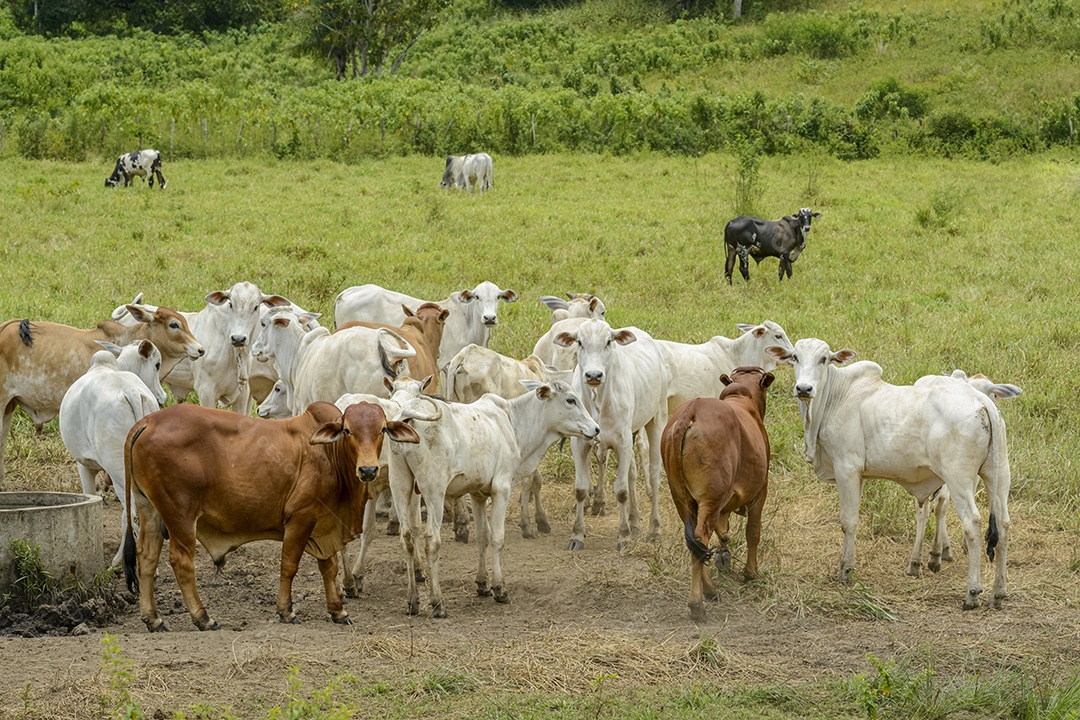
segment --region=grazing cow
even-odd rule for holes
[[[422,303],[415,312],[403,304],[402,308],[406,317],[399,327],[393,326],[383,323],[360,321],[351,321],[339,326],[335,333],[350,327],[365,327],[373,329],[387,328],[394,331],[403,338],[416,352],[415,356],[407,361],[409,374],[415,377],[433,377],[434,381],[427,389],[428,394],[436,394],[438,390],[438,355],[446,320],[451,312],[435,303]]]
[[[159,375],[162,355],[149,340],[141,340],[122,348],[111,343],[101,343],[107,348],[94,354],[89,370],[71,385],[62,399],[59,411],[59,429],[63,443],[76,462],[83,492],[87,494],[96,494],[95,476],[100,470],[106,473],[121,504],[125,503],[123,456],[124,441],[132,425],[142,417],[159,409],[167,401]],[[127,530],[128,513],[121,512],[120,546]],[[111,566],[120,567],[122,550],[119,546]]]
[[[470,494],[477,533],[479,560],[476,582],[478,596],[493,595],[497,603],[509,602],[500,561],[505,532],[505,516],[514,478],[532,474],[548,447],[562,436],[593,438],[601,431],[569,384],[558,381],[548,384],[527,381],[528,394],[509,400],[490,394],[468,404],[449,403],[425,396],[408,402],[397,417],[412,425],[421,439],[418,445],[393,445],[390,461],[390,484],[395,509],[402,522],[402,541],[408,566],[406,574],[409,585],[407,612],[411,615],[419,614],[419,598],[415,574],[420,562],[420,546],[423,541],[429,565],[429,592],[433,618],[447,617],[441,594],[439,569],[440,531],[445,500]],[[421,532],[418,491],[428,506],[427,529]],[[492,583],[489,587],[486,557],[489,541],[492,549]],[[490,533],[485,503],[491,498]]]
[[[461,156],[447,156],[443,175],[439,187],[446,188],[453,186],[460,189],[467,189],[474,193],[478,187],[481,193],[493,187],[493,160],[486,152]]]
[[[554,338],[555,344],[565,348],[577,347],[577,363],[572,383],[593,416],[597,418],[601,428],[597,448],[600,470],[593,510],[596,515],[598,503],[602,508],[606,452],[615,451],[617,463],[614,491],[620,510],[617,547],[621,551],[628,543],[632,532],[638,531],[639,518],[636,491],[636,465],[633,452],[633,435],[644,429],[650,455],[645,465],[646,483],[652,503],[649,539],[659,537],[660,436],[667,421],[667,395],[671,376],[662,352],[651,336],[638,328],[613,329],[603,320],[587,319],[573,332],[562,332]],[[571,440],[575,469],[576,516],[568,548],[572,550],[584,549],[584,505],[591,487],[589,448],[580,437]]]
[[[729,517],[732,512],[746,515],[747,555],[743,576],[748,580],[756,578],[758,571],[757,556],[761,530],[761,514],[766,500],[770,451],[768,436],[763,421],[766,408],[766,390],[773,381],[773,375],[759,368],[741,366],[720,377],[725,387],[718,398],[702,397],[687,401],[677,408],[665,428],[661,442],[661,452],[672,498],[684,525],[685,542],[692,555],[692,576],[688,603],[692,621],[705,621],[703,595],[715,600],[719,593],[705,566],[718,550],[719,565],[730,569],[729,534]],[[720,548],[708,547],[714,532],[719,535]]]
[[[543,364],[535,355],[519,360],[505,356],[478,345],[468,345],[455,355],[447,369],[447,380],[444,392],[447,399],[454,402],[471,403],[490,392],[510,400],[527,392],[521,381],[530,380],[546,383],[556,380],[571,381],[572,371],[559,370]],[[540,498],[542,478],[537,468],[522,488],[520,522],[522,537],[531,539],[537,537],[530,521],[529,504],[534,500],[536,529],[545,534],[550,533],[550,524]]]
[[[402,361],[415,356],[415,351],[396,331],[386,328],[350,327],[331,334],[328,329],[320,327],[306,333],[301,326],[304,319],[287,312],[275,314],[260,334],[252,350],[255,357],[263,361],[272,361],[285,387],[290,414],[297,415],[314,401],[332,402],[347,392],[361,392],[385,396],[384,376],[393,379],[404,369]]]
[[[139,513],[140,529],[137,547],[130,529],[125,537],[124,566],[129,590],[139,587],[141,617],[151,632],[166,630],[155,609],[154,580],[165,531],[170,541],[169,560],[191,618],[200,630],[219,629],[200,600],[194,580],[195,541],[200,542],[220,569],[228,552],[254,540],[276,540],[282,543],[277,613],[282,623],[299,623],[291,599],[292,582],[304,551],[316,558],[323,579],[328,611],[335,623],[351,623],[337,590],[337,553],[361,531],[368,484],[376,475],[384,433],[393,435],[402,443],[419,440],[406,424],[387,421],[381,407],[364,402],[342,410],[328,403],[313,403],[303,414],[287,420],[270,421],[188,404],[175,405],[146,416],[132,427],[125,444],[125,468],[128,492],[133,495]]]
[[[979,476],[985,483],[990,510],[986,536],[988,557],[996,563],[992,605],[999,608],[1006,595],[1006,556],[1009,525],[1008,500],[1010,477],[1005,425],[991,398],[966,383],[955,382],[896,387],[883,381],[881,366],[868,360],[840,368],[856,356],[853,350],[832,351],[826,343],[813,337],[798,340],[791,351],[778,347],[769,350],[779,360],[795,366],[794,390],[804,422],[805,455],[821,479],[836,483],[839,492],[840,520],[844,536],[839,567],[841,581],[850,582],[854,568],[854,547],[863,478],[893,479],[923,504],[943,484],[947,485],[964,530],[969,563],[964,609],[978,608],[981,588],[978,545],[982,522],[974,500]]]
[[[130,305],[129,310],[138,324],[131,327],[108,321],[101,322],[95,329],[85,330],[54,323],[13,320],[0,324],[0,406],[3,410],[3,421],[0,430],[0,458],[2,458],[15,409],[21,406],[38,428],[58,414],[61,402],[67,390],[90,366],[94,354],[102,349],[97,341],[106,341],[123,346],[142,339],[150,340],[160,351],[162,358],[160,375],[163,379],[182,358],[200,358],[205,351],[189,330],[185,318],[172,309],[162,307],[151,313]],[[0,462],[0,488],[3,484],[4,472]]]
[[[656,341],[664,353],[672,375],[672,380],[669,386],[668,407],[669,417],[682,403],[697,397],[718,397],[724,388],[720,375],[731,374],[738,366],[757,366],[771,372],[777,365],[776,359],[765,351],[766,347],[773,345],[791,349],[792,345],[784,329],[776,323],[766,320],[760,325],[737,324],[737,328],[744,334],[734,340],[719,335],[702,344],[687,344],[661,340]]]
[[[928,569],[935,573],[939,571],[942,561],[951,562],[953,558],[950,539],[948,535],[945,520],[950,496],[948,486],[942,485],[929,501],[921,503],[916,500],[916,538],[908,568],[908,575],[919,577],[922,573],[922,546],[925,539],[925,532],[931,510],[935,517],[935,531],[934,540],[927,564]],[[916,387],[958,381],[967,383],[972,387],[992,398],[1009,399],[1017,396],[1023,392],[1017,385],[994,383],[984,375],[978,374],[969,377],[962,369],[956,369],[949,375],[930,375],[922,377],[915,382]]]
[[[541,296],[540,301],[552,311],[551,324],[561,320],[574,317],[585,318],[605,319],[605,307],[602,301],[594,295],[585,293],[566,293],[570,302],[554,296]]]
[[[728,222],[725,228],[726,261],[725,276],[731,285],[736,254],[739,258],[740,272],[745,280],[749,280],[748,258],[753,256],[756,264],[766,257],[776,257],[780,258],[779,279],[792,276],[792,265],[805,248],[807,235],[810,229],[812,218],[821,217],[821,212],[813,212],[808,208],[802,208],[795,214],[771,221],[745,216],[739,216]]]
[[[128,186],[132,181],[133,177],[138,176],[145,180],[149,180],[149,187],[153,188],[155,175],[158,181],[160,189],[164,190],[167,184],[161,172],[161,154],[156,149],[147,149],[119,155],[112,175],[105,180],[105,187],[114,187],[118,185]]]
[[[498,305],[500,300],[509,303],[517,300],[518,294],[512,289],[503,290],[493,283],[485,280],[472,290],[463,290],[435,303],[451,312],[446,319],[438,355],[440,368],[446,365],[462,348],[471,343],[488,347],[491,332],[498,322]],[[405,317],[401,307],[416,308],[428,301],[418,299],[374,285],[349,287],[335,298],[335,324],[339,327],[349,321],[356,320],[400,325]]]

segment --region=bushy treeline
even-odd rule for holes
[[[399,75],[337,82],[323,61],[296,53],[296,37],[287,24],[262,25],[249,31],[170,35],[133,31],[122,38],[45,39],[0,28],[9,38],[0,45],[0,154],[75,159],[155,146],[173,156],[195,157],[266,154],[282,157],[332,156],[348,160],[373,155],[458,153],[481,148],[493,153],[514,154],[577,151],[622,154],[645,150],[688,155],[749,146],[763,153],[787,153],[811,147],[844,159],[871,158],[885,145],[927,154],[995,159],[1077,141],[1080,130],[1080,95],[1036,100],[1038,122],[935,105],[933,95],[888,77],[871,83],[851,107],[820,99],[711,92],[706,86],[686,87],[678,78],[730,60],[747,61],[794,53],[814,59],[855,57],[876,42],[916,43],[924,29],[902,13],[890,14],[854,7],[840,14],[813,12],[768,15],[761,23],[737,26],[708,17],[644,26],[632,32],[597,34],[555,13],[465,13],[434,28],[418,42]],[[1024,12],[1076,22],[1068,0],[1036,0]],[[1059,28],[1054,43],[1069,35]]]

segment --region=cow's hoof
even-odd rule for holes
[[[620,552],[624,551],[628,547],[629,543],[629,539],[620,539],[617,543],[617,551]]]
[[[584,544],[582,540],[575,539],[571,539],[568,545],[568,551],[580,551],[584,549]]]
[[[640,527],[636,525],[631,525],[630,530],[630,537],[640,537],[642,533]]]
[[[704,597],[710,600],[716,600],[720,597],[718,589],[715,586],[705,585],[703,587],[703,593]]]
[[[400,525],[399,521],[395,520],[390,520],[387,524],[386,534],[390,536],[396,536],[400,534]]]
[[[409,601],[407,605],[406,614],[412,616],[419,615],[419,601],[414,599]]]
[[[494,598],[497,603],[506,604],[510,603],[508,593],[502,585],[498,585],[494,587]]]
[[[716,554],[714,560],[714,564],[718,571],[730,571],[731,567],[731,559],[730,552],[726,547]]]
[[[980,604],[979,599],[980,590],[970,590],[965,597],[963,604],[963,610],[973,610],[978,608]]]
[[[951,562],[955,559],[951,551],[951,546],[946,546],[943,550],[941,556],[941,560],[947,562]]]
[[[921,577],[922,573],[922,566],[920,562],[910,562],[907,571],[907,575],[914,577]],[[931,570],[933,570],[933,561],[932,558],[928,564]]]
[[[446,611],[441,602],[432,605],[432,618],[440,619],[444,619],[448,617]]]
[[[469,532],[467,528],[462,531],[455,530],[455,541],[464,544],[468,544],[469,540]]]
[[[159,632],[169,632],[169,629],[161,619],[155,619],[157,620],[147,622],[148,631],[152,633]]]
[[[838,575],[838,581],[845,585],[853,585],[855,577],[854,567],[841,568],[841,569]]]
[[[333,622],[337,624],[348,625],[352,625],[353,623],[350,617],[345,612],[340,616],[332,616]]]
[[[522,537],[525,539],[534,539],[537,537],[537,533],[529,526],[522,526],[521,531]]]
[[[477,581],[477,595],[481,597],[488,597],[492,595],[492,589],[488,585],[487,581]]]
[[[601,503],[599,504],[595,503],[590,507],[590,512],[592,516],[602,516],[606,515],[606,509],[605,504]]]
[[[704,623],[706,620],[706,615],[704,607],[704,603],[690,603],[689,606],[691,620],[696,623]]]
[[[542,534],[550,534],[551,530],[551,526],[546,518],[537,518],[536,521],[537,530]]]
[[[343,593],[346,598],[354,599],[359,597],[358,589],[354,586],[355,587],[348,587],[344,588]]]
[[[348,596],[353,598],[359,597],[363,590],[363,583],[364,575],[353,575],[354,586],[353,590],[354,594]]]
[[[649,533],[646,538],[646,542],[657,542],[661,540],[662,536],[660,532],[652,529]]]
[[[1000,610],[1003,606],[1003,601],[1007,596],[1007,594],[1003,594],[999,595],[995,594],[992,605],[994,609]]]

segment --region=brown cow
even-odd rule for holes
[[[729,515],[733,512],[746,515],[747,556],[744,575],[747,580],[757,577],[757,555],[760,536],[762,510],[766,498],[770,448],[763,420],[766,408],[766,390],[774,379],[772,374],[757,367],[742,366],[720,377],[725,386],[719,398],[699,398],[688,401],[677,408],[661,436],[661,452],[672,498],[684,523],[685,541],[692,555],[692,573],[689,603],[691,618],[698,623],[705,620],[703,594],[714,600],[719,593],[704,565],[719,550],[719,564],[730,569],[728,542]],[[720,548],[707,547],[715,531],[719,536]]]
[[[129,496],[134,495],[141,527],[137,545],[129,529],[124,545],[124,567],[129,589],[140,588],[140,615],[151,632],[167,629],[158,616],[154,596],[154,579],[165,532],[170,541],[169,560],[189,613],[199,630],[219,629],[198,596],[194,574],[195,543],[198,539],[220,569],[228,552],[256,539],[282,541],[280,577],[277,611],[282,622],[298,623],[291,599],[292,582],[304,551],[315,557],[324,581],[327,607],[335,623],[350,623],[336,586],[337,553],[363,530],[363,513],[368,483],[376,477],[384,432],[400,442],[419,442],[416,432],[402,422],[387,421],[381,406],[358,402],[342,411],[330,403],[312,403],[305,413],[286,420],[265,420],[183,403],[149,414],[133,426],[125,443],[125,471]]]
[[[199,358],[205,351],[192,334],[184,317],[169,308],[159,307],[152,313],[136,305],[128,305],[128,310],[137,322],[133,327],[103,320],[95,329],[85,330],[55,323],[12,320],[0,325],[0,408],[4,408],[0,433],[0,459],[3,455],[15,408],[22,407],[39,429],[58,414],[61,402],[68,388],[90,368],[93,355],[102,349],[97,341],[106,341],[125,346],[136,341],[151,340],[163,357],[159,373],[162,379],[184,357]],[[0,460],[0,488],[4,479],[3,468]]]
[[[400,334],[416,351],[416,356],[408,359],[408,375],[415,378],[424,378],[430,375],[436,379],[423,391],[427,394],[438,395],[438,384],[439,370],[437,362],[446,319],[451,312],[436,303],[426,302],[418,307],[414,314],[407,306],[401,305],[406,317],[400,327],[374,322],[353,320],[343,324],[333,332],[337,332],[350,327],[364,327],[372,329],[388,328]]]

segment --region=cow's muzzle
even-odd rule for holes
[[[488,327],[492,327],[496,325],[498,321],[496,316],[484,316],[482,320],[484,325]]]
[[[200,345],[195,345],[197,346],[187,348],[187,355],[192,359],[202,358],[205,354],[205,349]]]
[[[378,466],[364,466],[358,468],[357,471],[358,476],[361,482],[368,483],[372,482],[376,478],[378,471]]]
[[[809,401],[814,397],[815,389],[812,385],[801,384],[797,384],[794,389],[794,394],[799,399]]]
[[[231,342],[234,347],[244,347],[247,343],[247,335],[233,335],[229,338]]]

